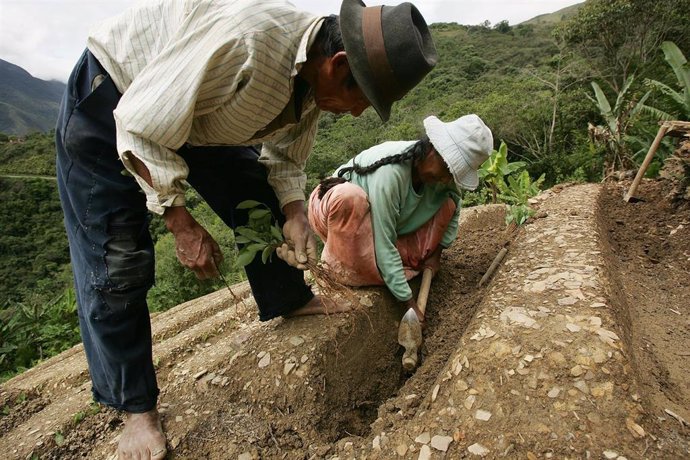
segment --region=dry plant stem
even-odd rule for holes
[[[332,272],[327,266],[317,262],[310,261],[305,264],[324,298],[334,302],[333,299],[339,297],[352,304],[353,309],[359,305],[359,299],[354,290],[348,286],[341,283],[335,278]]]

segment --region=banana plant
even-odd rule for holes
[[[504,202],[509,204],[508,211],[506,215],[506,222],[508,225],[514,222],[518,225],[522,225],[534,212],[529,205],[529,199],[539,194],[541,190],[541,186],[545,179],[544,173],[536,180],[533,182],[527,170],[523,170],[520,174],[510,175],[507,182],[498,197]]]
[[[636,102],[629,92],[636,76],[631,75],[626,80],[623,86],[616,96],[615,104],[612,106],[601,87],[595,82],[591,83],[595,97],[588,96],[597,106],[606,125],[595,127],[596,133],[596,139],[604,142],[610,156],[606,161],[609,169],[613,170],[630,166],[632,161],[627,142],[627,132],[632,122],[640,111],[647,109],[645,103],[651,94],[651,90],[647,92]]]
[[[499,194],[505,186],[505,182],[504,177],[518,171],[526,166],[526,162],[509,162],[507,157],[508,149],[507,145],[502,141],[498,150],[494,150],[490,156],[480,167],[478,171],[478,175],[489,187],[492,193],[492,202],[497,203]]]
[[[684,120],[690,120],[690,67],[686,58],[676,44],[667,40],[661,46],[662,51],[664,52],[665,58],[675,74],[680,90],[676,90],[664,83],[654,80],[646,79],[645,83],[654,89],[669,97],[678,110],[678,116]],[[648,110],[662,120],[669,120],[675,118],[673,115],[652,107],[647,107]]]

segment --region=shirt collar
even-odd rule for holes
[[[324,20],[323,16],[315,19],[313,23],[306,30],[300,42],[291,75],[292,77],[296,76],[301,69],[303,65],[307,60],[307,54],[314,42]]]

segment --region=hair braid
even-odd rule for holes
[[[362,175],[366,175],[371,173],[383,166],[393,164],[398,164],[423,158],[431,146],[428,136],[424,135],[415,143],[399,154],[389,156],[381,159],[369,165],[364,167],[357,165],[354,158],[352,161],[352,166],[341,168],[338,172],[337,177],[329,177],[322,180],[319,185],[318,197],[321,199],[327,191],[336,186],[347,181],[343,176],[352,172]]]

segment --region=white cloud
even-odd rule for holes
[[[116,14],[134,4],[134,0],[0,0],[0,58],[24,68],[37,78],[66,80],[76,60],[83,51],[88,30],[96,22]],[[548,13],[579,2],[578,0],[413,0],[428,22],[457,22],[463,24],[478,24],[488,19],[493,24],[505,19],[513,25],[540,14]],[[297,7],[319,14],[338,14],[341,0],[291,0]],[[403,2],[396,0],[371,0],[364,3],[396,5]]]

